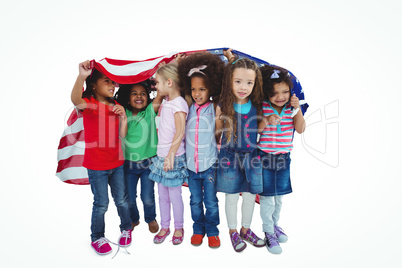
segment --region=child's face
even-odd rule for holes
[[[273,91],[273,96],[269,98],[269,100],[274,107],[275,108],[280,108],[282,107],[289,101],[290,97],[290,89],[288,85],[284,82],[280,82],[282,83],[278,83],[274,84]]]
[[[204,83],[204,79],[200,77],[194,77],[192,78],[191,79],[191,95],[196,104],[200,105],[200,106],[204,104],[210,100],[210,90],[206,87]]]
[[[129,100],[130,105],[136,110],[141,110],[147,106],[148,104],[148,98],[146,89],[141,85],[134,85],[131,89]]]
[[[168,95],[169,91],[168,84],[167,86],[167,81],[162,77],[159,75],[157,73],[155,77],[156,81],[156,88],[162,97]]]
[[[110,79],[104,75],[102,77],[97,80],[94,86],[94,92],[95,96],[97,99],[102,98],[112,98],[114,95],[115,87],[115,83]]]
[[[233,94],[234,94],[236,98],[238,103],[243,104],[247,103],[250,95],[251,95],[255,82],[256,75],[254,70],[250,69],[241,68],[237,68],[233,70],[232,86]]]

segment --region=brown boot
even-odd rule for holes
[[[159,228],[159,226],[156,220],[153,221],[149,223],[148,222],[149,227],[149,231],[152,233],[154,233],[158,232]]]
[[[140,223],[140,221],[136,222],[138,223],[132,223],[132,229],[133,231],[134,227],[138,226]]]

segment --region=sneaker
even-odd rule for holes
[[[252,229],[248,229],[246,233],[244,234],[240,233],[240,235],[243,240],[248,242],[252,244],[253,246],[258,247],[263,247],[265,246],[265,242],[254,234],[251,230]]]
[[[192,235],[191,240],[191,244],[194,246],[200,246],[202,244],[204,235],[197,234],[193,234],[195,235]]]
[[[283,231],[283,229],[278,226],[274,226],[274,230],[279,242],[282,243],[284,243],[288,241],[288,237]]]
[[[212,236],[208,237],[208,243],[210,248],[219,248],[220,246],[220,241],[219,236]]]
[[[159,226],[156,220],[153,221],[149,223],[148,222],[149,227],[149,231],[152,233],[156,233],[159,229]]]
[[[246,247],[247,246],[244,242],[240,237],[240,236],[238,232],[234,232],[230,234],[231,242],[233,247],[236,252],[240,252],[244,250]]]
[[[119,239],[119,245],[122,247],[127,247],[131,245],[132,240],[131,236],[132,230],[128,229],[130,230],[126,230],[122,231],[122,233]]]
[[[91,243],[92,248],[94,249],[96,253],[100,255],[104,255],[108,254],[112,252],[112,249],[109,244],[107,239],[104,237],[101,238]]]
[[[154,240],[153,240],[155,244],[159,244],[163,242],[170,233],[170,232],[169,228],[165,229],[166,228],[162,228],[161,231],[165,231],[165,234],[163,235],[155,235]]]
[[[182,228],[180,229],[175,229],[175,233],[177,231],[181,232],[182,235],[179,237],[177,237],[173,235],[172,240],[173,245],[178,245],[182,243],[183,242],[184,234],[184,229]]]
[[[275,233],[274,234],[270,234],[265,232],[265,238],[266,246],[269,252],[273,253],[274,254],[278,254],[282,253],[282,249],[279,244],[278,240]]]

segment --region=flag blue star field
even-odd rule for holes
[[[83,120],[81,113],[74,109],[67,121],[67,126],[64,131],[59,143],[57,160],[58,164],[56,175],[60,180],[66,183],[84,185],[89,184],[87,170],[82,165],[84,157],[85,147]],[[211,49],[170,53],[164,56],[138,61],[119,60],[106,58],[99,61],[91,61],[92,66],[104,74],[112,80],[119,84],[133,84],[141,82],[153,76],[161,63],[168,63],[174,60],[177,54],[191,54],[197,52],[207,51],[211,53],[219,55],[223,61],[227,62],[227,58],[222,53],[229,48],[218,48]],[[307,111],[308,105],[305,101],[304,92],[298,79],[292,73],[293,88],[293,92],[304,104],[300,105],[303,114]],[[241,58],[248,58],[254,61],[261,67],[265,65],[275,65],[268,62],[239,51],[232,50],[233,54]]]

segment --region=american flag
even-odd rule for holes
[[[87,170],[82,166],[85,148],[83,120],[81,113],[77,110],[74,110],[67,121],[67,125],[60,140],[57,155],[58,166],[57,167],[56,176],[62,181],[66,183],[82,185],[89,184]],[[136,61],[120,60],[105,58],[97,62],[93,60],[92,63],[94,68],[98,70],[114,81],[120,84],[132,84],[141,82],[153,76],[157,69],[159,64],[164,62],[167,63],[172,62],[177,54],[191,54],[197,52],[207,51],[211,53],[219,55],[225,61],[227,61],[222,52],[229,48],[218,48],[216,49],[210,49],[171,53],[167,55],[140,61]],[[243,58],[248,58],[256,62],[259,66],[270,65],[270,63],[233,49],[231,53]],[[300,100],[304,100],[304,93],[298,79],[294,78],[293,82],[294,86],[293,91]],[[301,106],[303,115],[308,107],[307,102]]]

